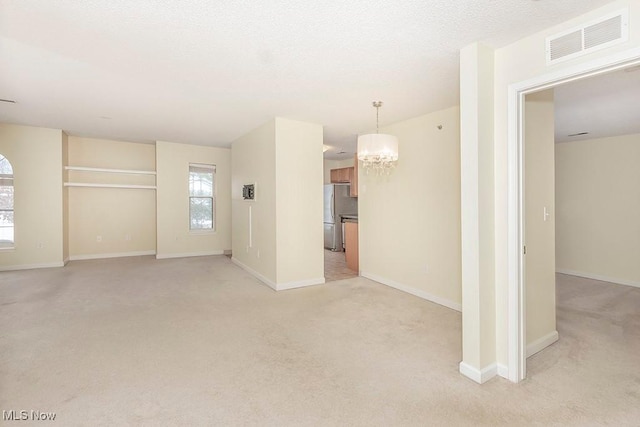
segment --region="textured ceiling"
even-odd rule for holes
[[[73,135],[144,142],[158,140],[228,147],[233,140],[277,115],[324,125],[325,143],[333,147],[326,156],[339,159],[338,150],[354,152],[356,135],[371,130],[375,124],[375,110],[370,106],[373,99],[386,102],[380,112],[381,126],[458,104],[459,88],[458,67],[459,49],[477,40],[499,47],[609,2],[605,0],[413,0],[391,1],[369,0],[325,0],[317,3],[294,0],[251,1],[71,0],[0,0],[0,98],[16,100],[16,104],[0,103],[0,121],[64,129]]]

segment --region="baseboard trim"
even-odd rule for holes
[[[66,266],[69,262],[70,261],[69,257],[66,257],[63,261],[63,265],[65,265]]]
[[[0,266],[0,271],[6,271],[27,270],[32,269],[51,268],[64,267],[64,262],[55,262],[53,263],[31,264],[20,265]]]
[[[276,286],[278,291],[282,290],[286,290],[305,287],[324,284],[326,279],[324,277],[320,278],[309,279],[300,281],[295,281],[278,284]]]
[[[508,379],[509,379],[509,371],[507,366],[502,364],[497,363],[497,375],[503,378]]]
[[[232,256],[231,261],[236,265],[252,275],[265,284],[274,290],[279,291],[311,286],[323,284],[326,283],[324,277],[320,278],[309,279],[300,281],[295,281],[278,284],[267,278],[253,269],[249,267]]]
[[[526,356],[527,358],[539,352],[554,343],[559,339],[558,331],[554,331],[527,345],[526,350]]]
[[[68,261],[91,260],[99,259],[118,258],[126,257],[143,256],[154,255],[157,253],[154,251],[136,251],[132,252],[112,253],[97,254],[75,255],[69,256]]]
[[[430,294],[422,290],[416,289],[406,285],[372,274],[365,272],[360,272],[361,276],[393,288],[410,294],[429,301],[460,312],[462,311],[461,304]]]
[[[276,283],[267,278],[238,260],[234,257],[232,257],[231,260],[233,263],[253,276],[274,290],[278,291]]]
[[[497,363],[493,363],[480,370],[479,370],[464,362],[460,362],[459,369],[461,374],[480,384],[484,383],[497,375],[498,371]]]
[[[633,281],[621,279],[600,275],[564,269],[557,269],[556,273],[581,277],[595,280],[609,282],[629,286],[636,287],[640,287],[640,282]]]
[[[190,257],[207,256],[220,255],[224,255],[224,250],[216,250],[214,251],[191,252],[187,253],[172,253],[156,254],[156,259],[163,259],[184,258]]]

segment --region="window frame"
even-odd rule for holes
[[[188,188],[188,204],[189,216],[188,221],[189,233],[198,234],[206,234],[215,233],[217,229],[216,210],[217,183],[216,174],[216,164],[194,163],[189,163],[187,184]],[[206,199],[210,200],[211,206],[211,228],[193,228],[192,205],[192,199]],[[212,193],[210,196],[193,194],[191,184],[191,175],[193,171],[192,168],[209,170],[212,176],[212,183],[211,187]]]
[[[12,163],[10,161],[7,157],[0,153],[0,162],[6,161],[11,171],[11,174],[4,173],[0,173],[0,186],[12,187],[11,196],[11,204],[10,209],[0,209],[0,212],[10,212],[13,218],[10,226],[0,225],[0,229],[5,228],[11,228],[12,239],[10,241],[0,242],[0,251],[7,250],[11,250],[15,249],[15,211],[15,175]],[[10,185],[6,185],[4,181],[10,181]]]

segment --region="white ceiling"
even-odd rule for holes
[[[555,117],[555,143],[640,133],[640,66],[580,80],[556,87],[554,91]],[[568,136],[587,131],[587,135]]]
[[[498,48],[529,34],[561,22],[609,2],[605,0],[400,0],[393,2],[377,0],[328,0],[313,2],[294,0],[249,1],[89,0],[0,0],[0,98],[16,100],[16,104],[0,103],[0,121],[63,129],[73,135],[142,142],[158,140],[228,147],[233,140],[277,115],[324,125],[326,144],[335,147],[325,154],[327,158],[349,157],[336,153],[342,150],[354,153],[356,136],[375,127],[374,99],[386,102],[380,112],[381,126],[459,104],[458,49],[479,40]]]

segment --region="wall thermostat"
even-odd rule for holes
[[[247,184],[243,186],[243,192],[242,192],[244,201],[245,200],[255,200],[255,184]]]

